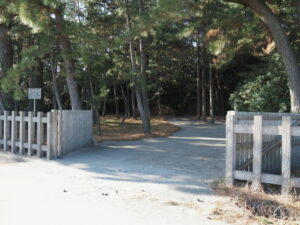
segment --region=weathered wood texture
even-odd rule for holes
[[[92,111],[76,110],[62,110],[59,112],[58,129],[58,133],[59,145],[58,156],[66,154],[78,149],[92,145]]]
[[[45,115],[39,111],[36,116],[31,112],[11,112],[5,111],[3,115],[0,115],[0,148],[2,148],[4,152],[8,151],[15,154],[32,156],[36,156],[40,158],[45,157],[48,159],[54,158],[87,146],[92,145],[92,112],[80,110],[72,111],[62,110],[64,111],[57,111],[53,110]]]
[[[232,186],[234,179],[248,180],[253,182],[254,189],[258,189],[261,183],[269,183],[282,185],[282,193],[286,194],[290,191],[291,186],[300,187],[300,180],[299,176],[300,164],[300,114],[276,113],[253,113],[229,111],[227,115],[226,122],[226,183]]]

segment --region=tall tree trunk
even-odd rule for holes
[[[131,116],[130,111],[130,93],[128,85],[129,86],[128,82],[126,86],[126,91],[127,105],[127,118],[130,118],[130,114]]]
[[[202,79],[201,77],[202,84],[202,88],[201,86],[202,92],[202,119],[205,123],[207,121],[206,118],[206,75],[206,51],[204,46],[203,45],[202,52],[203,50],[202,59]]]
[[[121,83],[120,87],[123,98],[124,104],[124,109],[125,109],[122,122],[123,124],[128,117],[128,107],[129,103],[128,102],[128,98],[126,96],[125,92],[123,88],[123,86]]]
[[[58,90],[57,79],[56,81],[57,71],[57,67],[58,66],[54,65],[53,58],[53,51],[51,51],[50,56],[50,62],[52,78],[53,90],[55,97],[56,102],[58,106],[59,111],[60,110],[63,110],[63,107],[60,95]]]
[[[81,109],[81,103],[78,88],[77,83],[75,80],[75,60],[71,57],[72,52],[71,45],[69,37],[65,32],[66,32],[65,26],[65,22],[62,8],[58,8],[60,9],[55,10],[55,18],[58,35],[60,46],[63,56],[65,65],[65,69],[67,74],[67,81],[68,89],[70,97],[72,110],[77,110]]]
[[[92,108],[91,106],[93,112],[96,117],[96,122],[95,120],[96,128],[96,133],[97,135],[101,135],[101,131],[100,118],[98,106],[97,108],[94,100],[95,98],[95,94],[93,86],[92,81],[93,80],[89,79],[89,88],[91,96],[91,99],[94,104],[92,106]]]
[[[0,24],[0,73],[0,78],[2,79],[7,76],[7,72],[13,65],[13,48],[11,39],[9,35],[10,27],[6,25],[2,24]],[[6,94],[0,93],[0,110],[3,111],[7,109],[13,109],[13,100],[11,95],[10,94]]]
[[[295,4],[297,13],[298,21],[298,26],[300,30],[300,0],[295,0]]]
[[[213,74],[211,65],[209,65],[209,91],[210,105],[210,118],[209,123],[214,124],[215,120],[214,115],[214,107],[213,90]],[[210,56],[208,61],[208,65],[210,62]]]
[[[132,117],[135,119],[137,119],[138,115],[137,114],[136,102],[135,98],[136,100],[135,95],[135,89],[136,88],[132,87],[131,96],[132,113]]]
[[[106,115],[106,109],[107,99],[105,96],[103,103],[102,116],[103,117],[107,116]]]
[[[201,118],[201,85],[200,80],[201,82],[200,64],[200,47],[198,44],[197,49],[197,61],[196,72],[196,76],[197,82],[196,80],[197,86],[197,120],[200,120]]]
[[[134,43],[132,38],[130,38],[129,41],[130,54],[132,70],[135,77],[136,75],[135,90],[136,98],[139,111],[142,121],[144,133],[151,133],[150,120],[149,115],[150,117],[150,113],[151,112],[147,111],[150,107],[145,105],[148,104],[146,97],[146,92],[142,90],[141,85],[141,75],[139,75],[139,73],[137,69],[136,60],[136,53],[134,47]],[[126,15],[127,31],[131,33],[131,27],[130,16],[128,8],[128,4],[127,0],[124,0],[124,1],[126,8]],[[143,59],[141,58],[141,64],[146,63],[142,61]],[[141,6],[142,2],[140,2],[139,9]]]
[[[117,89],[115,81],[114,82],[113,88],[114,96],[115,109],[115,113],[118,120],[119,118],[119,111],[118,102]]]
[[[225,109],[224,100],[223,93],[220,81],[220,73],[217,69],[216,71],[216,75],[215,76],[217,81],[218,93],[219,98],[220,102],[218,105],[220,106],[220,112],[222,116],[225,115]]]
[[[160,92],[162,88],[161,85],[159,85],[157,99],[158,111],[159,117],[159,121],[161,119],[162,115],[161,103],[160,96]]]
[[[44,82],[43,75],[43,63],[40,58],[36,57],[35,60],[37,62],[37,66],[34,66],[30,71],[30,85],[29,83],[30,88],[41,88],[42,90],[42,94],[41,99],[36,100],[36,111],[43,111],[44,105],[43,96],[44,98],[43,91]],[[33,100],[30,100],[30,105],[33,112]]]
[[[291,111],[296,113],[300,111],[300,71],[298,63],[296,57],[294,53],[287,35],[284,30],[279,20],[269,7],[264,1],[260,0],[227,0],[225,1],[239,3],[244,5],[250,8],[257,14],[268,29],[272,36],[276,45],[277,49],[281,56],[286,69],[289,86],[291,101]]]

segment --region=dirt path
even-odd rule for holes
[[[49,225],[57,224],[76,225],[112,225],[141,225],[146,224],[165,225],[224,224],[208,218],[217,201],[222,199],[214,195],[210,187],[210,182],[224,175],[225,141],[223,124],[211,125],[205,125],[182,119],[181,121],[172,121],[183,128],[170,138],[157,138],[145,139],[137,141],[105,142],[81,152],[74,153],[59,160],[49,161],[34,159],[19,160],[11,156],[0,154],[0,225],[7,225]]]

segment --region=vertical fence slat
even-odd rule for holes
[[[288,194],[290,190],[291,167],[291,117],[283,116],[282,119],[282,178],[281,193],[284,194]]]
[[[236,168],[236,135],[234,131],[235,115],[229,114],[227,114],[226,123],[226,183],[229,185],[233,185],[234,181],[234,171]]]
[[[254,140],[253,149],[253,182],[252,189],[255,191],[260,191],[261,189],[261,181],[262,161],[262,143],[263,139],[262,128],[262,116],[260,115],[256,115],[258,116],[254,116],[254,127],[253,142]]]
[[[51,119],[52,115],[51,117],[52,113],[50,112],[48,112],[47,115],[47,154],[46,152],[47,156],[47,159],[50,160],[51,158],[51,140],[52,142],[51,137],[51,127],[52,117]]]
[[[0,139],[4,140],[3,139],[3,122],[2,121],[4,120],[0,119]],[[1,115],[1,114],[0,113],[0,115]]]
[[[15,143],[16,127],[16,119],[15,121],[16,112],[14,111],[12,111],[11,118],[11,152],[14,153],[15,149]]]
[[[6,111],[4,111],[4,127],[3,142],[3,147],[4,151],[7,151],[7,142],[8,126],[8,122],[7,118],[8,116],[8,112]]]
[[[20,142],[19,150],[19,154],[23,154],[24,148],[24,142],[23,144],[24,140],[25,132],[24,116],[24,112],[21,111],[19,115],[20,115],[20,120],[19,125],[20,123],[19,130],[19,144]]]
[[[41,119],[42,120],[41,112],[38,112],[37,115],[37,156],[40,158],[42,156],[42,152],[41,147],[43,135],[42,123]]]
[[[62,124],[63,110],[58,110],[57,119],[58,123],[57,121],[57,156],[59,157],[61,156],[62,148]]]
[[[57,157],[58,155],[58,135],[58,111],[56,110],[52,110],[51,115],[52,113],[51,120],[51,134],[50,151],[50,158]]]
[[[31,156],[32,154],[32,145],[33,129],[32,116],[32,112],[28,112],[28,156]]]

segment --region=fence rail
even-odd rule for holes
[[[54,158],[75,150],[92,144],[92,115],[91,111],[82,111],[84,110],[72,111],[64,110],[58,111],[54,110],[45,114],[39,111],[35,116],[33,112],[27,112],[5,111],[0,116],[0,148],[2,148],[4,152],[10,152],[16,154],[31,156],[44,157],[48,159]]]
[[[288,194],[292,186],[300,188],[300,173],[296,173],[300,171],[300,122],[300,114],[258,113],[250,113],[229,111],[226,118],[226,183],[232,185],[235,179],[251,181],[254,189],[258,189],[262,183],[281,185],[281,190],[283,194]]]

